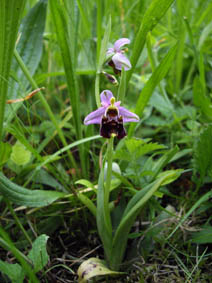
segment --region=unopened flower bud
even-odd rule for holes
[[[108,80],[108,81],[112,83],[112,84],[117,86],[118,84],[118,82],[116,78],[114,78],[116,77],[103,71],[102,72]]]

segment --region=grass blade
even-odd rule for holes
[[[152,30],[164,15],[168,9],[174,1],[175,0],[153,0],[146,12],[141,23],[139,30],[133,44],[133,48],[132,55],[130,59],[132,66],[132,68],[127,72],[127,76],[126,85],[128,85],[129,81],[136,66],[138,60],[144,47],[144,46],[146,39],[147,33]]]
[[[78,138],[81,138],[82,134],[81,133],[80,106],[79,108],[79,96],[77,82],[75,72],[73,56],[72,51],[75,49],[68,47],[73,44],[69,37],[67,22],[67,12],[61,1],[55,0],[50,0],[49,3],[52,16],[52,20],[54,23],[56,33],[61,52],[62,57],[65,70],[68,87],[71,103],[73,114],[73,118]]]
[[[170,239],[173,235],[183,223],[191,214],[191,213],[203,203],[212,197],[212,191],[211,191],[207,193],[200,198],[191,208],[184,216],[180,221],[176,227],[172,232],[167,238],[166,240]]]
[[[171,66],[172,66],[173,60],[175,56],[177,48],[177,45],[176,45],[172,47],[156,69],[155,70],[150,78],[144,87],[138,99],[136,106],[135,113],[141,118],[142,115],[145,107],[147,104],[155,88],[166,75]],[[128,136],[131,137],[136,126],[135,124],[131,124],[129,131]]]
[[[2,137],[3,127],[4,115],[7,96],[8,84],[10,70],[12,59],[13,52],[17,35],[19,24],[23,9],[25,5],[25,0],[16,1],[14,0],[9,1],[5,0],[1,0],[0,3],[0,138]]]
[[[68,89],[72,108],[74,127],[75,125],[77,139],[81,139],[82,137],[81,121],[80,110],[80,100],[75,68],[74,53],[75,48],[74,47],[74,41],[70,39],[70,34],[68,28],[68,17],[67,10],[65,6],[61,1],[55,0],[50,0],[49,2],[56,33],[61,52],[64,67],[67,81]],[[82,144],[79,148],[80,159],[83,175],[87,177],[86,162],[86,153]],[[70,22],[74,22],[74,20]]]

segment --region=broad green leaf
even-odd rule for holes
[[[176,170],[168,170],[164,172],[161,172],[157,177],[157,179],[161,179],[160,178],[167,175],[167,174],[171,174],[169,176],[169,177],[165,179],[165,181],[160,185],[163,186],[167,185],[173,182],[182,174],[184,170],[182,169],[178,169]],[[175,173],[173,174],[170,173]]]
[[[11,264],[7,262],[2,262],[4,261],[0,260],[0,271],[5,274],[9,277],[12,283],[22,283],[24,279],[25,276],[23,271],[20,265],[18,264]]]
[[[15,45],[19,24],[23,9],[25,5],[26,0],[15,1],[17,0],[1,0],[0,3],[0,140],[2,136],[4,116],[6,101],[7,97],[8,83],[13,52]]]
[[[148,190],[146,189],[143,195],[143,192],[141,198],[138,198],[134,205],[130,205],[130,209],[128,203],[127,213],[124,212],[124,215],[116,231],[113,239],[112,250],[110,260],[110,267],[114,270],[118,270],[120,267],[121,262],[123,258],[126,247],[129,232],[137,216],[141,209],[144,205],[160,187],[160,186],[166,182],[166,180],[175,179],[179,177],[179,172],[178,172],[174,170],[166,172],[165,171],[164,176],[163,176],[158,179],[151,186],[148,186]],[[140,194],[140,192],[137,193]]]
[[[3,195],[3,196],[7,198],[11,201],[18,205],[23,205],[27,207],[40,207],[45,206],[50,204],[57,199],[65,196],[65,194],[60,192],[43,190],[30,190],[22,187],[12,182],[7,178],[0,172],[0,191]]]
[[[198,232],[193,233],[192,236],[192,242],[198,244],[207,244],[212,243],[212,227],[210,226],[202,228],[202,230]]]
[[[172,117],[173,110],[174,112],[173,106],[165,97],[157,92],[155,92],[152,96],[149,102],[149,104],[159,111],[162,115],[170,119],[171,115]],[[159,118],[161,117],[156,117]],[[163,120],[164,122],[164,119]]]
[[[0,166],[1,166],[9,160],[7,159],[9,159],[12,148],[12,146],[8,143],[4,143],[0,141]]]
[[[36,183],[44,184],[61,191],[62,190],[64,189],[62,185],[52,176],[45,170],[42,168],[41,170],[37,171],[36,176],[33,177],[32,180],[33,181]]]
[[[44,158],[40,156],[37,150],[35,149],[34,148],[29,141],[29,140],[26,136],[25,138],[25,134],[22,128],[21,129],[16,127],[13,125],[12,125],[7,128],[7,131],[15,137],[28,151],[40,161],[42,161]]]
[[[7,250],[14,255],[21,265],[23,269],[25,274],[29,277],[30,281],[34,283],[38,283],[39,281],[36,276],[31,266],[31,263],[27,257],[21,252],[17,249],[12,241],[9,236],[0,225],[0,246]]]
[[[141,200],[150,189],[150,188],[154,186],[155,182],[156,184],[159,178],[160,179],[162,178],[160,177],[167,176],[168,173],[168,175],[169,177],[165,179],[165,180],[162,184],[161,182],[161,186],[164,185],[168,184],[174,181],[181,175],[182,171],[181,169],[177,169],[179,170],[174,170],[166,171],[162,173],[158,176],[157,180],[150,184],[146,186],[135,194],[130,200],[128,203],[123,216],[127,215],[130,210]],[[172,174],[173,173],[175,174]]]
[[[20,142],[16,142],[16,144],[12,147],[11,160],[16,164],[20,166],[20,165],[24,165],[27,164],[30,160],[31,156],[31,152],[26,149]]]
[[[49,257],[47,252],[46,247],[47,241],[49,237],[47,235],[43,234],[36,238],[32,245],[32,248],[29,253],[27,257],[31,260],[33,264],[33,268],[35,272],[36,273],[42,270],[48,262]]]
[[[203,130],[198,139],[194,147],[194,164],[196,172],[200,175],[200,179],[202,183],[204,177],[208,175],[207,174],[211,172],[212,168],[212,142],[211,144],[212,138],[212,125],[209,125],[208,127]]]
[[[21,24],[20,31],[20,40],[19,40],[16,48],[19,54],[26,65],[31,75],[33,76],[37,68],[40,61],[42,55],[43,43],[43,34],[45,26],[47,4],[47,0],[39,0],[33,8],[31,8],[26,16],[23,20]],[[21,93],[21,90],[25,91],[29,83],[27,79],[24,75],[19,65],[14,58],[12,62],[12,70],[15,71],[17,79],[21,81],[18,83],[11,79],[8,92],[8,98],[13,99],[18,98],[22,94],[24,97],[24,93]]]
[[[152,30],[157,24],[160,20],[165,14],[168,9],[172,4],[175,0],[153,0],[146,11],[142,19],[142,21],[139,30],[135,39],[133,43],[133,50],[132,55],[130,59],[132,66],[131,71],[130,69],[127,73],[127,85],[129,81],[140,56],[144,46],[148,32]]]
[[[116,272],[109,269],[106,265],[105,261],[101,260],[97,258],[90,258],[82,263],[78,269],[77,273],[79,277],[78,280],[79,283],[84,283],[88,282],[89,279],[96,277],[106,275],[104,276],[113,275],[118,275],[125,274],[122,272]]]
[[[84,186],[88,188],[92,188],[92,190],[96,192],[96,189],[94,185],[92,185],[94,184],[89,181],[84,179],[79,179],[81,180],[77,180],[75,183],[75,184],[79,184]]]
[[[43,34],[45,26],[46,15],[47,1],[45,0],[39,0],[33,8],[30,9],[28,13],[23,20],[19,31],[20,33],[20,38],[16,47],[18,52],[28,69],[29,73],[33,76],[37,68],[40,61],[42,55],[43,39]],[[10,77],[9,84],[8,95],[8,99],[16,99],[25,96],[27,89],[29,85],[29,81],[24,74],[15,58],[13,58],[11,67],[16,76],[16,80]],[[17,103],[12,106],[12,112],[11,110],[11,106],[6,106],[6,111],[7,115],[5,116],[7,123],[9,123],[22,103]]]
[[[166,75],[171,66],[172,66],[173,60],[175,56],[177,48],[177,45],[174,45],[169,51],[158,66],[156,68],[152,75],[148,81],[145,85],[141,92],[137,102],[135,112],[141,119],[144,109],[149,101],[153,92],[156,87],[160,82]],[[128,136],[131,137],[133,133],[135,126],[136,126],[134,122],[130,127],[129,131]]]
[[[129,139],[125,139],[125,144],[126,148],[124,147],[119,148],[121,149],[116,150],[114,158],[118,158],[118,159],[130,161],[135,160],[142,156],[143,155],[148,154],[156,150],[164,149],[165,147],[164,145],[160,145],[156,143],[148,143],[145,141],[141,139],[133,138],[127,138]]]
[[[174,156],[175,158],[175,156],[179,150],[178,146],[175,146],[175,147],[169,150],[164,154],[155,162],[153,167],[152,170],[154,173],[152,178],[154,181],[154,179],[162,170],[170,161]]]
[[[128,150],[131,155],[134,154],[135,156],[135,158],[137,158],[143,155],[147,154],[156,150],[163,149],[166,147],[164,145],[160,145],[156,143],[147,143],[142,140],[141,140],[134,138],[129,138],[131,139],[126,139],[125,142],[126,146]]]
[[[132,154],[134,152],[141,146],[145,143],[144,140],[135,138],[129,138],[131,139],[126,139],[125,142],[125,144],[129,152],[130,153]]]

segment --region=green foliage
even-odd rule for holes
[[[32,247],[28,254],[28,257],[31,261],[32,262],[34,271],[37,273],[37,272],[42,270],[48,262],[49,258],[46,248],[48,238],[50,238],[46,235],[39,235],[41,236],[37,237],[35,241],[33,242]]]
[[[212,5],[210,0],[165,0],[123,1],[49,0],[35,0],[25,1],[3,1],[0,5],[0,167],[0,247],[0,268],[2,280],[17,282],[29,281],[34,282],[57,280],[76,282],[78,263],[85,259],[78,270],[81,282],[92,279],[126,282],[128,275],[133,282],[157,281],[162,282],[170,281],[177,282],[210,282],[211,209],[212,151],[211,103],[212,83],[211,64],[212,60],[211,19]],[[123,124],[128,136],[123,139],[106,140],[98,135],[99,125],[84,126],[83,122],[86,115],[101,105],[99,93],[106,89],[111,90],[122,106],[139,115],[139,123]],[[129,38],[131,43],[121,48],[123,53],[130,61],[133,67],[128,71],[116,72],[108,63],[106,52],[120,38]],[[45,86],[30,99],[6,105],[6,99],[25,98],[32,90]],[[104,73],[114,77],[118,84],[111,84]],[[119,269],[127,273],[126,277],[114,271]],[[49,236],[49,249],[46,253],[46,243]],[[86,259],[92,251],[92,259]],[[50,256],[51,260],[45,268]]]
[[[204,88],[199,77],[197,77],[199,76],[195,77],[193,85],[193,95],[194,103],[201,111],[204,116],[210,121],[212,120],[212,115],[211,102],[209,98],[207,97],[206,97],[205,93]]]
[[[31,262],[33,266],[33,271],[36,273],[44,268],[48,261],[49,257],[46,250],[46,246],[48,238],[49,237],[45,235],[41,235],[32,243],[32,248],[29,252],[27,257]],[[13,283],[18,282],[18,283],[22,283],[25,277],[25,274],[24,269],[22,269],[21,265],[17,264],[13,264],[6,262],[4,262],[0,260],[0,271],[8,276]],[[39,282],[34,280],[33,280],[32,282]]]
[[[24,146],[19,142],[15,142],[17,143],[12,147],[11,157],[10,157],[13,162],[18,165],[24,165],[28,163],[30,161],[31,155],[30,151],[26,150]]]
[[[146,143],[144,140],[140,139],[132,138],[130,138],[125,140],[125,147],[121,147],[121,148],[116,150],[114,157],[115,158],[128,161],[131,162],[137,159],[143,155],[145,155],[157,150],[164,149],[165,147],[156,143]]]
[[[16,283],[14,282],[21,283],[22,283],[24,279],[24,273],[20,265],[18,264],[13,264],[6,262],[2,262],[4,261],[0,260],[0,271],[4,274],[8,276],[11,281],[11,282]]]
[[[171,178],[171,182],[178,178],[181,172],[174,171],[164,172],[163,176],[158,179],[149,189],[149,190],[144,192],[143,196],[140,196],[140,192],[138,192],[139,196],[138,201],[134,203],[134,205],[130,207],[130,201],[129,204],[128,204],[130,208],[127,207],[125,212],[117,229],[114,236],[112,244],[112,249],[110,261],[110,265],[112,269],[117,270],[120,268],[120,265],[123,258],[124,254],[126,248],[128,235],[133,224],[137,216],[141,209],[144,205],[152,196],[159,188],[162,185],[166,183],[168,179],[170,180]],[[136,194],[135,197],[137,197]]]
[[[164,15],[168,9],[174,1],[174,0],[156,0],[152,1],[143,17],[139,30],[135,39],[131,60],[133,68],[128,72],[127,79],[128,83],[137,62],[142,51],[144,46],[147,34],[152,30]]]
[[[0,190],[4,197],[19,205],[23,205],[29,207],[40,207],[45,206],[50,204],[59,198],[63,197],[64,195],[63,193],[54,191],[34,190],[32,190],[26,189],[12,182],[1,173],[0,174]]]
[[[141,117],[146,106],[155,88],[165,76],[167,73],[173,62],[173,60],[175,56],[177,48],[177,44],[175,46],[171,48],[159,65],[155,70],[143,89],[136,104],[135,113],[139,115]],[[129,136],[132,136],[133,129],[135,128],[135,125],[131,124],[129,132]]]
[[[20,30],[20,37],[17,44],[16,48],[28,69],[31,76],[33,76],[38,67],[39,63],[41,59],[43,48],[43,36],[45,25],[46,17],[47,1],[41,0],[32,8],[30,10],[24,19],[22,20]],[[29,86],[29,82],[24,74],[15,58],[13,56],[12,64],[11,68],[13,73],[15,74],[15,78],[10,78],[9,83],[8,95],[8,99],[16,99],[24,96]],[[18,109],[21,105],[20,103],[13,105],[13,111],[11,111],[11,107],[7,106],[5,118],[8,124],[15,114]]]
[[[8,1],[4,0],[0,2],[1,17],[0,18],[0,64],[0,104],[0,138],[2,138],[3,125],[5,106],[7,97],[8,83],[13,52],[15,46],[15,42],[17,37],[18,29],[24,6],[26,1],[25,0],[15,1]]]
[[[194,162],[196,171],[196,175],[197,173],[202,183],[203,181],[205,176],[211,176],[212,178],[212,148],[211,144],[212,134],[212,125],[209,125],[208,127],[203,130],[198,139],[194,147]]]
[[[192,241],[193,243],[202,244],[212,243],[212,227],[210,226],[202,228],[202,230],[198,232],[193,233],[192,237]]]
[[[9,160],[10,155],[12,148],[10,144],[8,143],[6,143],[0,142],[0,166],[1,166]]]

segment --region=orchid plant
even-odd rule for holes
[[[110,193],[112,189],[111,186],[111,182],[113,171],[113,148],[114,138],[123,139],[127,134],[123,124],[130,122],[139,122],[139,116],[122,106],[120,106],[122,101],[117,101],[110,90],[103,90],[100,94],[100,101],[98,109],[90,113],[85,117],[84,122],[85,125],[96,124],[100,124],[100,134],[102,137],[107,139],[107,150],[105,158],[104,158],[98,181],[97,200],[97,208],[88,199],[87,203],[89,203],[88,207],[95,216],[97,221],[98,232],[103,244],[107,265],[110,269],[117,271],[119,270],[124,256],[130,230],[141,208],[150,198],[162,184],[172,181],[179,176],[173,171],[163,175],[157,180],[142,190],[137,192],[131,199],[127,205],[119,224],[116,229],[113,226],[111,216],[111,202]],[[106,62],[113,67],[114,73],[122,75],[131,68],[131,63],[124,54],[123,46],[130,43],[129,38],[121,38],[115,42],[114,47],[107,50]],[[85,270],[80,267],[79,276],[83,277]],[[94,265],[100,264],[97,260]],[[121,86],[119,86],[118,94],[120,92]],[[88,260],[88,265],[92,263]],[[123,81],[123,77],[121,77],[121,81]]]

